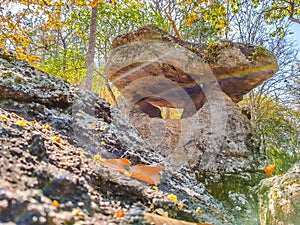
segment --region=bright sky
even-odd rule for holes
[[[297,23],[293,23],[291,29],[292,32],[294,32],[293,37],[294,35],[294,39],[297,43],[297,46],[300,50],[300,24]],[[298,58],[300,59],[300,51],[298,54]]]

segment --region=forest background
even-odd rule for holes
[[[15,52],[19,58],[27,61],[32,65],[46,72],[55,77],[63,79],[74,85],[83,85],[119,108],[122,104],[122,99],[117,90],[106,78],[104,72],[105,61],[109,55],[109,49],[113,39],[118,35],[135,30],[147,24],[154,24],[181,39],[193,42],[213,44],[221,40],[227,40],[260,46],[273,51],[278,60],[279,70],[276,75],[249,93],[239,105],[250,112],[255,152],[267,155],[269,163],[275,165],[275,174],[282,174],[295,162],[300,159],[300,61],[299,46],[295,41],[291,27],[300,26],[300,1],[278,0],[254,0],[250,1],[236,0],[114,0],[107,1],[95,0],[2,0],[0,4],[0,47],[7,51],[11,50]],[[163,109],[164,118],[178,118],[179,110]]]

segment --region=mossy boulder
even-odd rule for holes
[[[262,225],[280,225],[284,224],[288,225],[295,225],[299,224],[300,220],[300,161],[296,162],[292,168],[288,170],[286,174],[280,175],[265,179],[260,183],[258,192],[260,208],[260,219]]]

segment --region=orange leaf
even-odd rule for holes
[[[266,177],[268,178],[273,176],[273,172],[275,168],[275,166],[273,165],[268,165],[270,166],[265,166],[264,169],[265,174],[266,172]]]
[[[182,210],[184,205],[182,202],[180,202],[177,204],[177,208],[180,210]]]
[[[130,168],[130,172],[131,176],[132,177],[139,180],[149,184],[157,186],[160,182],[160,179],[159,172],[165,169],[162,167],[148,165],[138,164]]]
[[[98,1],[99,0],[93,0],[89,5],[89,6],[94,7],[97,5]]]
[[[53,199],[52,204],[55,208],[59,208],[60,207],[60,203],[58,201],[54,200]]]
[[[152,223],[154,223],[156,225],[161,225],[165,224],[172,225],[212,225],[214,224],[210,224],[194,223],[181,220],[174,219],[149,213],[144,213],[144,215],[145,219]]]
[[[160,183],[160,179],[159,172],[163,170],[165,169],[162,167],[148,165],[140,164],[135,165],[128,169],[123,166],[128,166],[128,168],[131,164],[131,163],[128,159],[124,158],[116,159],[104,159],[100,156],[96,155],[98,156],[94,156],[94,160],[98,162],[102,165],[109,168],[117,171],[121,173],[126,176],[129,176],[149,184],[157,185]]]
[[[38,122],[35,120],[34,121],[30,121],[31,124],[34,125]]]
[[[131,163],[128,159],[124,158],[119,158],[121,159],[104,159],[102,164],[107,167],[111,169],[116,170],[122,173],[125,173],[125,170],[124,165],[129,166],[131,165]]]
[[[122,218],[125,214],[124,210],[122,209],[116,212],[116,217],[118,218]]]
[[[60,135],[58,136],[52,136],[51,139],[56,142],[58,143],[62,143],[62,140]]]

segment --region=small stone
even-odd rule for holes
[[[11,148],[10,151],[11,155],[14,156],[21,157],[23,153],[23,151],[19,148]]]
[[[1,200],[0,203],[0,210],[4,210],[5,209],[9,206],[9,202],[5,199],[3,200]]]
[[[94,212],[99,212],[99,208],[97,204],[95,202],[91,202],[91,208],[92,208]]]
[[[37,222],[39,218],[35,216],[33,216],[32,219],[33,222]]]
[[[42,224],[47,222],[47,219],[45,217],[41,216],[40,218],[39,216],[39,222],[42,223]]]
[[[56,214],[54,221],[58,223],[57,224],[63,223],[61,224],[70,223],[74,223],[75,221],[75,219],[72,213],[73,212],[61,212],[63,213]]]
[[[46,154],[46,148],[44,143],[45,139],[39,134],[34,134],[29,142],[29,145],[28,150],[29,148],[29,153],[34,156],[37,156],[38,160],[42,160]]]
[[[76,204],[80,207],[82,207],[86,204],[83,202],[79,202]]]
[[[73,208],[74,206],[74,204],[70,201],[69,201],[65,203],[66,208]]]

